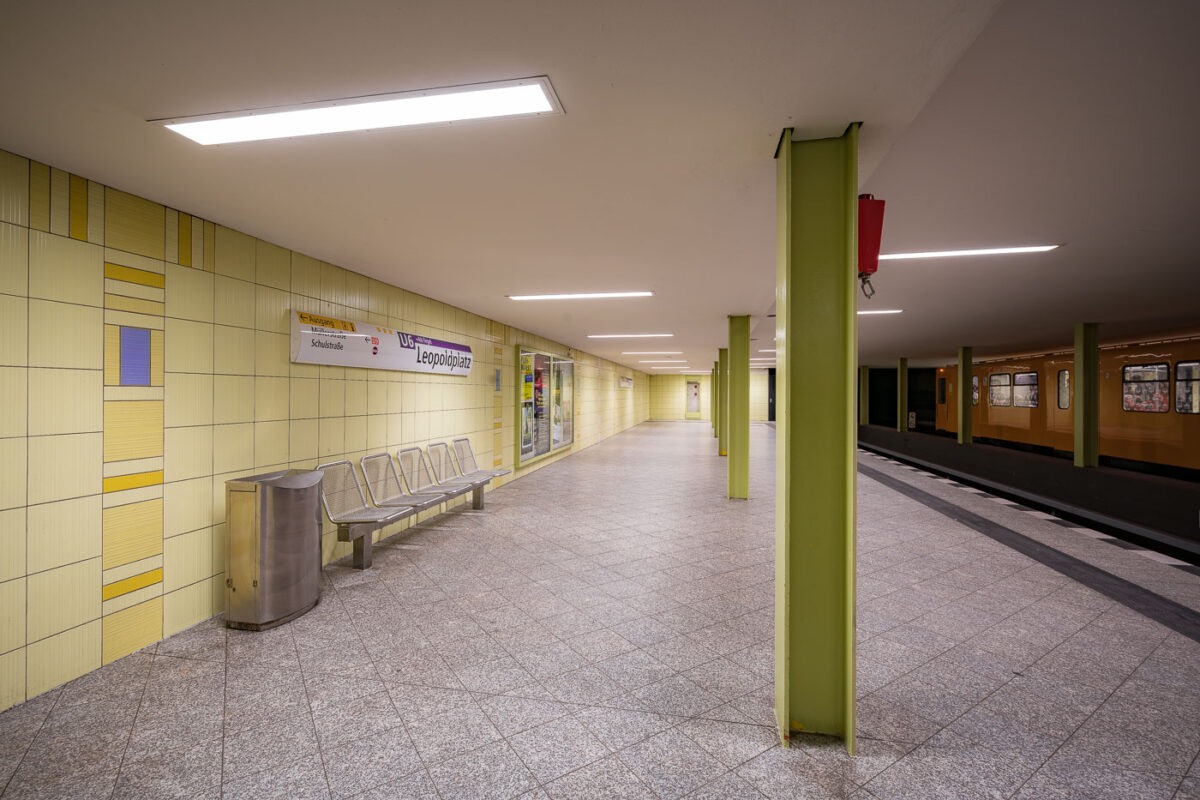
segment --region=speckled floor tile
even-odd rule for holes
[[[620,751],[621,760],[660,798],[667,800],[680,797],[709,782],[727,771],[724,765],[682,734],[675,731],[666,731]]]
[[[536,781],[517,755],[507,743],[500,741],[482,747],[429,767],[429,772],[441,796],[465,800],[505,800],[519,795],[536,787]]]
[[[610,749],[592,734],[584,724],[572,716],[565,716],[539,726],[508,737],[509,744],[540,783],[547,783],[610,754]]]

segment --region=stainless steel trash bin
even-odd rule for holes
[[[310,470],[285,470],[226,481],[226,623],[228,627],[252,630],[267,629],[296,618],[316,605],[320,596],[320,484],[324,473]]]

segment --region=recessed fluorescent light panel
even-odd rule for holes
[[[653,363],[676,364],[680,364],[687,363],[687,360],[671,359],[653,359],[651,360],[639,360],[638,363]]]
[[[880,260],[916,259],[1010,254],[1038,253],[1050,251],[1056,249],[1060,245],[1049,245],[956,250],[885,254],[879,256]]]
[[[530,300],[554,300],[587,299],[627,298],[650,297],[655,293],[648,291],[635,291],[630,292],[586,293],[564,294],[529,295],[508,296],[509,299],[521,301]]]
[[[644,334],[614,334],[588,335],[587,338],[598,339],[643,338],[662,338],[673,337],[673,334],[667,333],[652,333]]]
[[[677,355],[682,354],[682,351],[625,351],[620,354],[623,355]]]
[[[397,127],[443,124],[508,116],[562,114],[562,110],[547,76],[526,79],[325,101],[290,107],[281,107],[152,121],[203,145],[211,145]]]
[[[689,365],[684,365],[684,367],[676,366],[655,366],[649,368],[655,370],[680,370],[687,367]]]
[[[766,353],[775,353],[778,351],[775,349],[761,349],[757,352]]]
[[[857,315],[873,315],[896,314],[903,313],[903,310],[899,309],[882,309],[880,310],[861,310],[857,311]]]

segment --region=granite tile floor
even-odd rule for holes
[[[837,742],[812,736],[790,749],[779,748],[772,721],[773,531],[773,428],[753,425],[751,501],[725,499],[725,470],[707,424],[647,423],[489,493],[486,511],[451,511],[379,546],[372,570],[326,567],[323,601],[304,618],[264,633],[231,631],[214,619],[0,714],[0,783],[4,798],[78,798],[633,798],[1200,798],[1200,644],[867,477],[859,481],[858,756],[851,760]],[[1200,608],[1200,577],[931,476],[864,453],[861,463],[1163,594],[1193,610]]]

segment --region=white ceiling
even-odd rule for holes
[[[861,359],[878,365],[905,354],[919,364],[944,361],[963,343],[983,354],[1066,344],[1073,321],[1102,321],[1120,335],[1190,327],[1200,320],[1200,292],[1188,283],[1198,272],[1185,238],[1199,209],[1195,189],[1198,56],[1190,40],[1200,25],[1200,3],[1097,2],[908,0],[904,3],[764,0],[758,2],[418,3],[218,0],[192,5],[116,0],[107,3],[39,2],[5,10],[0,35],[0,146],[599,355],[637,366],[622,350],[682,350],[693,366],[708,368],[726,339],[726,314],[756,314],[755,349],[770,347],[774,273],[774,145],[783,126],[803,136],[837,135],[849,121],[863,120],[860,173],[865,189],[889,201],[883,251],[1050,242],[1066,244],[1052,255],[966,261],[884,263],[871,306],[905,308],[904,315],[860,319]],[[504,79],[548,74],[566,111],[565,115],[203,148],[144,120]],[[652,288],[654,299],[531,304],[508,301],[507,294]],[[616,343],[587,340],[587,333],[672,332],[674,339]]]

